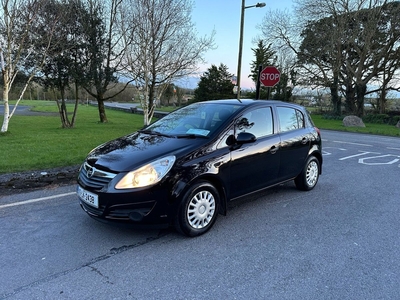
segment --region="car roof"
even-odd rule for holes
[[[263,105],[267,104],[268,105],[287,105],[295,107],[302,109],[303,107],[297,104],[275,100],[265,100],[245,99],[240,99],[242,100],[234,99],[222,99],[218,100],[215,100],[203,101],[200,103],[209,103],[235,105],[240,105],[244,107]]]

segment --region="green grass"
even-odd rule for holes
[[[25,100],[19,104],[33,106],[32,110],[44,112],[53,112],[54,114],[43,116],[26,116],[14,115],[11,119],[8,132],[0,135],[0,173],[6,173],[33,170],[40,170],[49,168],[76,165],[82,163],[88,152],[99,144],[135,131],[143,126],[143,116],[109,109],[106,110],[109,123],[103,124],[98,122],[99,118],[97,107],[93,106],[79,105],[75,127],[71,129],[62,129],[57,107],[55,101],[35,101]],[[323,119],[321,115],[311,115],[317,127],[325,129],[393,136],[400,137],[400,130],[394,126],[367,123],[365,128],[354,128],[344,127],[341,120],[331,120]],[[69,112],[73,109],[72,105],[68,105]],[[0,116],[0,122],[3,123],[3,116]],[[175,109],[171,107],[166,111]]]
[[[379,124],[365,123],[365,127],[344,127],[342,120],[324,119],[322,115],[314,115],[313,113],[312,118],[316,126],[321,129],[325,129],[341,131],[372,134],[381,135],[400,137],[400,129],[392,125]]]
[[[0,152],[2,155],[0,162],[0,174],[5,173],[32,170],[37,170],[55,167],[60,167],[80,164],[90,150],[102,143],[137,130],[143,126],[143,117],[140,115],[136,115],[119,111],[110,110],[106,110],[109,123],[99,123],[98,111],[97,107],[80,105],[78,109],[77,120],[74,128],[70,129],[62,129],[59,115],[43,116],[23,116],[15,115],[11,118],[8,132],[0,134]],[[35,110],[50,112],[57,112],[57,107],[54,101],[45,103],[39,103]],[[3,116],[0,116],[0,122],[3,123]],[[21,105],[31,104],[25,101]],[[69,110],[72,111],[72,105]]]

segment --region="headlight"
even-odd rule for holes
[[[152,185],[158,182],[166,175],[173,165],[175,161],[175,156],[168,156],[150,163],[136,170],[132,171],[127,174],[116,184],[115,189],[126,189],[143,187],[147,186]]]

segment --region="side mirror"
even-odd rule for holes
[[[254,134],[247,132],[243,132],[239,133],[236,139],[236,142],[239,144],[251,143],[256,141],[256,138]]]

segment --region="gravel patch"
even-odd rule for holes
[[[56,186],[68,185],[75,184],[76,182],[80,165],[64,167],[44,170],[29,171],[16,173],[0,174],[0,195],[6,195],[34,190]]]

